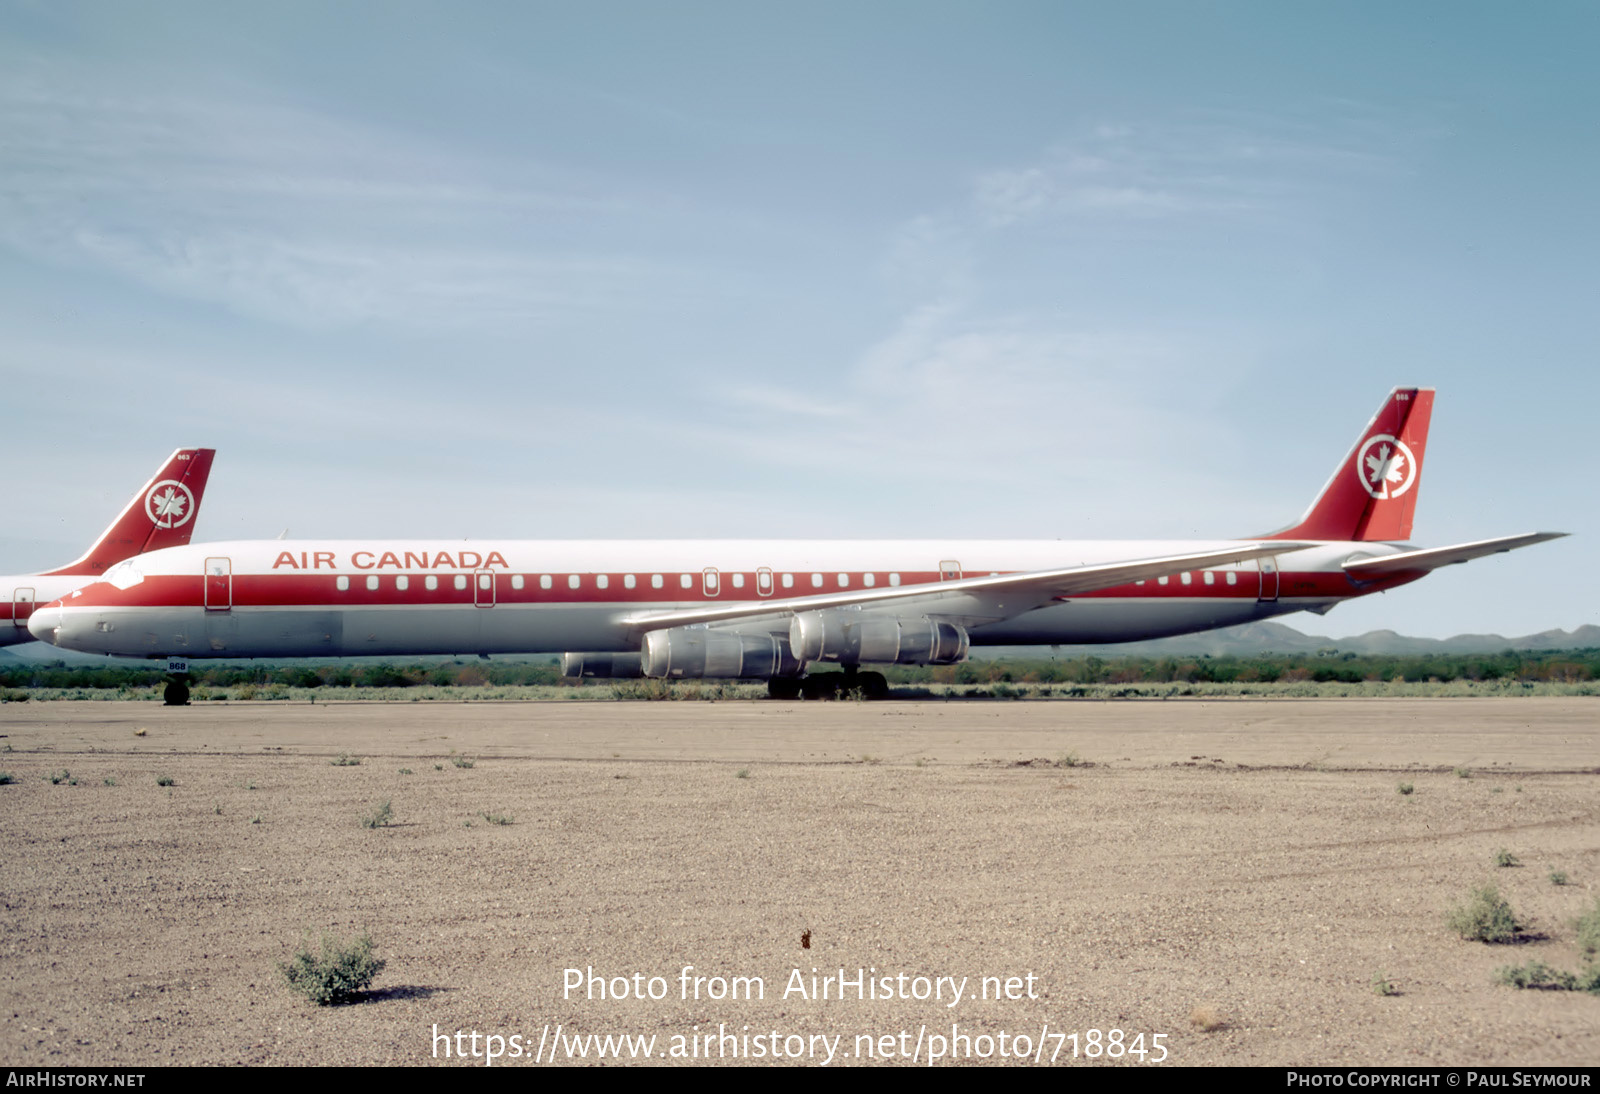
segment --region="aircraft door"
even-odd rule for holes
[[[1279,574],[1275,557],[1268,556],[1258,560],[1260,575],[1260,589],[1257,600],[1264,602],[1277,601],[1279,591]]]
[[[714,568],[705,568],[702,575],[703,579],[702,586],[704,596],[709,598],[718,596],[720,592],[720,575],[718,570]]]
[[[34,588],[18,588],[14,590],[12,605],[12,624],[17,627],[26,628],[30,616],[35,603]]]
[[[491,570],[481,570],[474,573],[474,606],[487,608],[496,605],[496,592],[494,574]]]
[[[962,575],[961,564],[956,560],[942,560],[939,565],[941,581],[959,580]]]
[[[757,594],[762,597],[768,597],[772,595],[774,587],[773,578],[773,572],[771,568],[763,567],[757,570]]]
[[[231,609],[231,559],[224,557],[210,557],[205,560],[204,593],[204,605],[207,611],[227,611]]]

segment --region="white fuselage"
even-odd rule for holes
[[[33,614],[33,632],[64,647],[123,656],[256,657],[636,651],[651,614],[744,603],[753,610],[724,630],[779,633],[788,627],[786,602],[820,594],[939,584],[943,581],[1223,549],[1238,541],[349,541],[254,541],[202,544],[153,552],[121,564],[101,583]],[[1059,644],[1121,642],[1227,626],[1300,610],[1325,611],[1339,601],[1412,580],[1415,575],[1357,584],[1340,569],[1344,560],[1395,553],[1387,543],[1323,543],[1279,556],[1134,582],[1021,608],[1013,615],[970,627],[973,644]],[[860,609],[885,615],[908,614],[888,601]]]

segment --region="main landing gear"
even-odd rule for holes
[[[890,693],[889,685],[883,674],[871,671],[861,673],[856,666],[846,666],[843,672],[822,673],[801,678],[787,677],[773,677],[768,682],[769,698],[791,700],[798,698],[810,700],[852,699],[878,700],[888,698]]]

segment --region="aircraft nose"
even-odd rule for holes
[[[28,629],[35,639],[54,645],[62,622],[62,609],[53,604],[35,610],[28,619]]]

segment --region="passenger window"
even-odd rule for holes
[[[346,576],[339,576],[336,580],[336,588],[340,591],[347,591],[349,587],[349,578]]]
[[[901,579],[898,573],[891,572],[888,576],[890,586],[898,587],[901,583]]]
[[[782,576],[782,586],[785,588],[794,588],[794,575],[791,573],[784,573]]]
[[[551,575],[545,574],[540,576],[539,583],[541,589],[548,590],[553,587],[553,579]]]
[[[1157,579],[1158,580],[1158,584],[1164,586],[1169,584],[1169,576],[1162,576]]]
[[[512,576],[511,583],[512,588],[516,590],[521,590],[524,586],[524,579],[523,575],[518,574]]]
[[[480,574],[478,577],[478,588],[481,590],[489,590],[492,586],[492,576],[488,574]]]
[[[731,581],[734,588],[743,588],[745,583],[744,574],[740,573],[734,573],[731,577]]]
[[[436,590],[438,586],[438,580],[436,576],[430,574],[425,577],[425,588],[428,590]]]
[[[823,578],[821,573],[813,573],[811,576],[811,583],[814,588],[821,588],[823,584]]]
[[[653,574],[651,578],[651,586],[655,589],[662,589],[664,586],[664,579],[662,574]]]
[[[1184,585],[1188,585],[1192,584],[1192,574],[1189,572],[1185,572],[1181,574],[1181,583]]]
[[[864,574],[863,581],[864,586],[869,587],[874,587],[875,583],[875,575],[871,572]]]
[[[379,587],[379,578],[375,575],[369,575],[366,579],[365,585],[367,590],[372,591],[376,591]]]
[[[1231,571],[1227,573],[1227,585],[1237,585],[1237,576],[1236,572]]]
[[[576,590],[580,588],[580,576],[576,574],[571,574],[568,579],[568,585],[569,589]]]
[[[692,574],[685,573],[680,576],[680,587],[686,590],[692,588]]]
[[[1215,574],[1211,571],[1204,571],[1204,583],[1207,585],[1214,585],[1215,581]]]
[[[396,577],[396,589],[400,591],[406,591],[409,586],[409,578],[405,575],[400,575]]]
[[[608,588],[609,582],[608,575],[601,574],[596,577],[596,584],[597,588],[602,589]]]
[[[839,588],[847,588],[849,585],[849,575],[846,573],[840,573],[837,577]]]
[[[457,574],[454,578],[454,588],[457,590],[463,590],[467,588],[467,581],[465,575]]]

